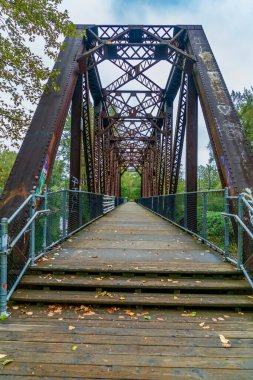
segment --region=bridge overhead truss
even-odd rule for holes
[[[81,170],[85,170],[88,191],[119,196],[121,189],[121,175],[130,168],[136,170],[141,177],[142,196],[176,193],[184,143],[186,144],[186,191],[197,190],[197,146],[198,124],[198,98],[201,105],[212,147],[223,186],[228,186],[231,194],[236,194],[246,187],[252,187],[252,177],[253,161],[251,152],[217,63],[201,26],[175,25],[76,25],[79,36],[65,39],[66,48],[59,56],[54,68],[62,73],[58,77],[59,91],[43,94],[12,171],[3,194],[1,209],[3,216],[11,214],[32,189],[41,192],[43,184],[49,181],[54,161],[68,111],[71,105],[71,140],[70,189],[80,189]],[[155,79],[150,77],[150,70],[159,70],[160,61],[168,63],[170,69],[166,78],[162,71],[158,74],[164,77],[164,86],[159,85]],[[115,68],[115,77],[105,85],[99,68],[108,60]],[[80,165],[82,154],[85,162],[85,169]],[[110,79],[113,71],[104,74]]]

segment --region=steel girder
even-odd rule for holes
[[[120,177],[131,166],[142,176],[142,196],[176,192],[185,133],[190,119],[190,109],[187,116],[187,93],[197,93],[202,107],[222,184],[229,187],[231,193],[236,194],[246,187],[253,187],[252,171],[253,165],[253,158],[225,84],[205,35],[201,26],[171,25],[77,25],[77,32],[84,32],[85,37],[75,37],[66,39],[66,48],[60,55],[54,69],[61,72],[58,79],[59,92],[43,94],[2,196],[1,216],[7,216],[12,213],[32,189],[42,190],[39,183],[48,183],[67,113],[72,99],[78,76],[82,75],[82,102],[76,93],[73,99],[72,114],[72,132],[71,175],[75,172],[79,175],[80,151],[80,131],[77,127],[80,123],[80,103],[82,103],[83,141],[88,190],[111,194],[120,194]],[[171,69],[166,86],[163,88],[152,79],[148,70],[163,60],[171,64]],[[106,59],[123,72],[103,89],[99,74],[99,64]],[[174,104],[179,87],[180,91],[174,141],[172,147],[172,116]],[[196,167],[196,144],[194,150],[194,168],[189,169],[188,177],[193,181],[188,184],[188,190],[194,186]],[[189,78],[191,78],[191,91],[188,91]],[[140,88],[136,90],[136,82]],[[190,144],[187,137],[186,145]],[[133,90],[129,89],[133,83]]]
[[[94,168],[94,151],[93,134],[94,134],[92,126],[92,118],[91,114],[92,110],[92,106],[90,100],[89,91],[89,87],[88,74],[87,72],[83,74],[83,141],[84,153],[86,173],[87,183],[87,190],[90,192],[95,192],[96,188]]]

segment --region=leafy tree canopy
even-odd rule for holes
[[[0,111],[0,121],[1,125],[0,140],[0,147],[6,147],[6,138],[11,142],[13,146],[18,146],[21,139],[31,119],[32,113],[30,105],[36,104],[43,91],[47,88],[47,80],[50,79],[51,87],[55,89],[55,82],[58,72],[52,72],[44,63],[41,57],[34,53],[35,44],[43,44],[45,55],[51,59],[55,59],[60,49],[64,47],[60,41],[62,35],[69,36],[75,34],[75,27],[69,20],[67,11],[62,12],[57,8],[63,0],[0,0]]]
[[[8,150],[3,150],[5,151],[0,151],[0,163],[1,161],[0,170],[0,196],[3,189],[8,178],[9,174],[14,162],[16,157],[16,153]]]
[[[246,136],[252,147],[253,147],[253,88],[252,86],[248,89],[244,89],[244,91],[242,92],[238,92],[232,91],[231,95],[240,119],[242,124],[245,131]]]

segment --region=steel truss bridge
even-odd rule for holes
[[[186,192],[197,190],[198,114],[198,98],[201,105],[222,185],[229,187],[230,195],[237,194],[245,188],[252,188],[253,157],[238,118],[223,78],[202,27],[197,25],[76,25],[77,37],[65,38],[65,50],[60,53],[53,69],[61,71],[56,84],[61,90],[44,93],[42,96],[9,178],[2,197],[1,214],[7,216],[14,212],[33,188],[40,193],[44,184],[49,182],[55,158],[68,112],[71,106],[70,189],[80,189],[81,171],[86,171],[87,190],[91,192],[120,196],[121,190],[121,176],[129,168],[134,168],[141,177],[141,197],[171,194],[176,194],[184,140],[186,148]],[[161,61],[167,61],[171,68],[164,88],[149,77],[149,70],[158,66]],[[99,65],[105,61],[110,61],[120,74],[110,83],[103,87],[99,72]],[[85,168],[80,166],[84,155]]]

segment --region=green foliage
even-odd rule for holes
[[[16,152],[14,152],[7,150],[2,150],[4,151],[0,151],[0,194],[1,194],[9,175],[17,155]]]
[[[126,197],[130,200],[134,200],[140,197],[141,195],[141,178],[139,174],[135,172],[126,171],[122,176],[121,179],[121,195],[122,197]]]
[[[53,191],[68,188],[69,184],[70,157],[70,153],[71,131],[71,120],[70,115],[68,115],[66,121],[59,146],[54,164],[52,173],[49,185],[49,189]]]
[[[210,142],[209,142],[207,146],[207,148],[209,151],[209,157],[208,164],[204,165],[199,165],[198,168],[198,189],[199,191],[204,190],[221,189],[221,184],[213,152]]]
[[[237,111],[241,122],[245,132],[247,138],[251,145],[252,147],[253,145],[253,88],[251,85],[250,89],[244,89],[243,93],[239,92],[232,91],[231,95]]]
[[[55,59],[59,51],[64,46],[60,41],[61,34],[67,36],[75,34],[75,26],[69,21],[67,11],[59,12],[58,7],[62,0],[20,0],[16,1],[4,0],[0,0],[0,86],[1,90],[0,101],[0,121],[1,125],[0,146],[6,147],[6,139],[11,140],[12,146],[18,146],[31,119],[32,111],[27,109],[27,103],[31,104],[36,104],[43,91],[49,89],[58,90],[55,81],[59,73],[55,71],[51,72],[48,67],[44,64],[41,58],[33,52],[35,44],[43,45],[45,55],[51,59]]]

